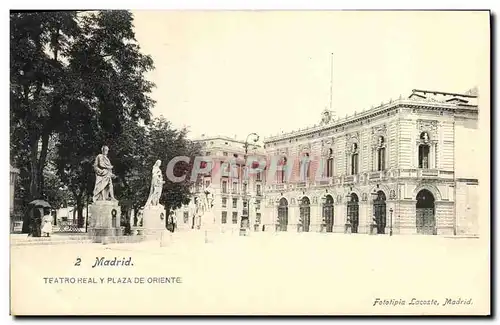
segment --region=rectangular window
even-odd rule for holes
[[[310,170],[309,155],[307,154],[304,156],[303,156],[300,162],[300,181],[304,182],[308,180],[310,175],[309,174]]]
[[[233,184],[232,193],[236,194],[237,193],[237,189],[238,185],[235,181]]]
[[[210,156],[211,154],[211,152],[206,152],[206,156]]]
[[[186,210],[183,214],[183,221],[185,224],[188,223],[189,219],[189,215],[187,211]]]
[[[327,177],[332,177],[333,175],[333,158],[329,158],[327,161]]]
[[[232,222],[233,224],[237,224],[238,222],[238,217],[237,212],[233,212],[232,215]]]
[[[226,208],[227,206],[227,198],[223,197],[222,200],[222,208]]]
[[[261,195],[261,186],[262,185],[258,184],[256,186],[256,195],[259,196]]]
[[[224,181],[222,183],[222,193],[225,193],[223,194],[227,193],[227,183],[228,182]]]
[[[208,188],[210,185],[210,181],[208,180],[206,181],[205,182],[205,188]]]
[[[243,183],[243,190],[242,188],[243,193],[246,193],[247,189],[247,184],[245,183]]]
[[[259,210],[260,208],[261,201],[260,200],[256,200],[255,203],[255,209]]]
[[[221,214],[221,222],[222,224],[226,224],[227,222],[227,211],[222,211]]]
[[[256,213],[256,223],[259,224],[261,223],[261,213]]]
[[[429,167],[429,146],[427,145],[420,145],[419,148],[419,168],[428,169]]]
[[[227,152],[223,152],[223,156],[228,156],[228,153]]]
[[[237,200],[238,199],[234,198],[232,200],[232,205],[233,209],[236,209],[237,207]]]
[[[385,170],[385,148],[380,148],[378,151],[378,171],[382,171]]]
[[[357,175],[358,173],[358,154],[356,153],[354,154],[352,154],[351,163],[351,175]]]

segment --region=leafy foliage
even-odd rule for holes
[[[94,159],[104,144],[110,147],[109,157],[114,166],[115,182],[115,196],[121,201],[137,209],[143,206],[148,196],[153,163],[159,159],[163,161],[162,172],[173,157],[180,156],[193,157],[200,154],[200,148],[187,139],[187,129],[176,130],[164,117],[151,120],[150,110],[155,102],[149,97],[154,84],[145,79],[145,74],[154,68],[152,58],[141,53],[133,31],[133,15],[127,11],[105,11],[80,13],[67,11],[63,12],[31,12],[11,13],[11,51],[10,64],[11,128],[11,162],[20,169],[18,194],[26,201],[37,198],[45,198],[56,207],[72,201],[77,205],[78,219],[82,223],[82,209],[92,194],[95,178],[93,168]],[[188,176],[184,182],[174,183],[166,177],[161,202],[168,209],[173,209],[189,202],[190,181]],[[174,170],[177,176],[191,173],[192,163],[177,163]]]

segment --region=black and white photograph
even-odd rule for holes
[[[14,10],[10,10],[10,116],[10,315],[118,315],[320,315],[343,316],[366,315],[491,315],[490,302],[490,12],[486,10],[441,11],[275,10]]]

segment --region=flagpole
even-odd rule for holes
[[[332,110],[332,106],[333,88],[333,53],[331,53],[331,62],[330,60],[331,66],[330,84],[330,102],[329,109]]]

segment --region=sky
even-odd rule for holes
[[[143,52],[152,56],[156,68],[146,77],[157,85],[152,95],[157,102],[152,111],[154,116],[164,115],[176,127],[188,127],[193,138],[205,135],[223,135],[245,139],[249,133],[256,132],[262,138],[319,124],[322,111],[330,105],[331,58],[333,54],[332,107],[337,116],[344,117],[401,96],[408,96],[412,89],[427,89],[452,92],[463,92],[477,85],[485,75],[484,62],[489,56],[489,24],[487,12],[333,11],[210,11],[133,11],[136,37]]]

